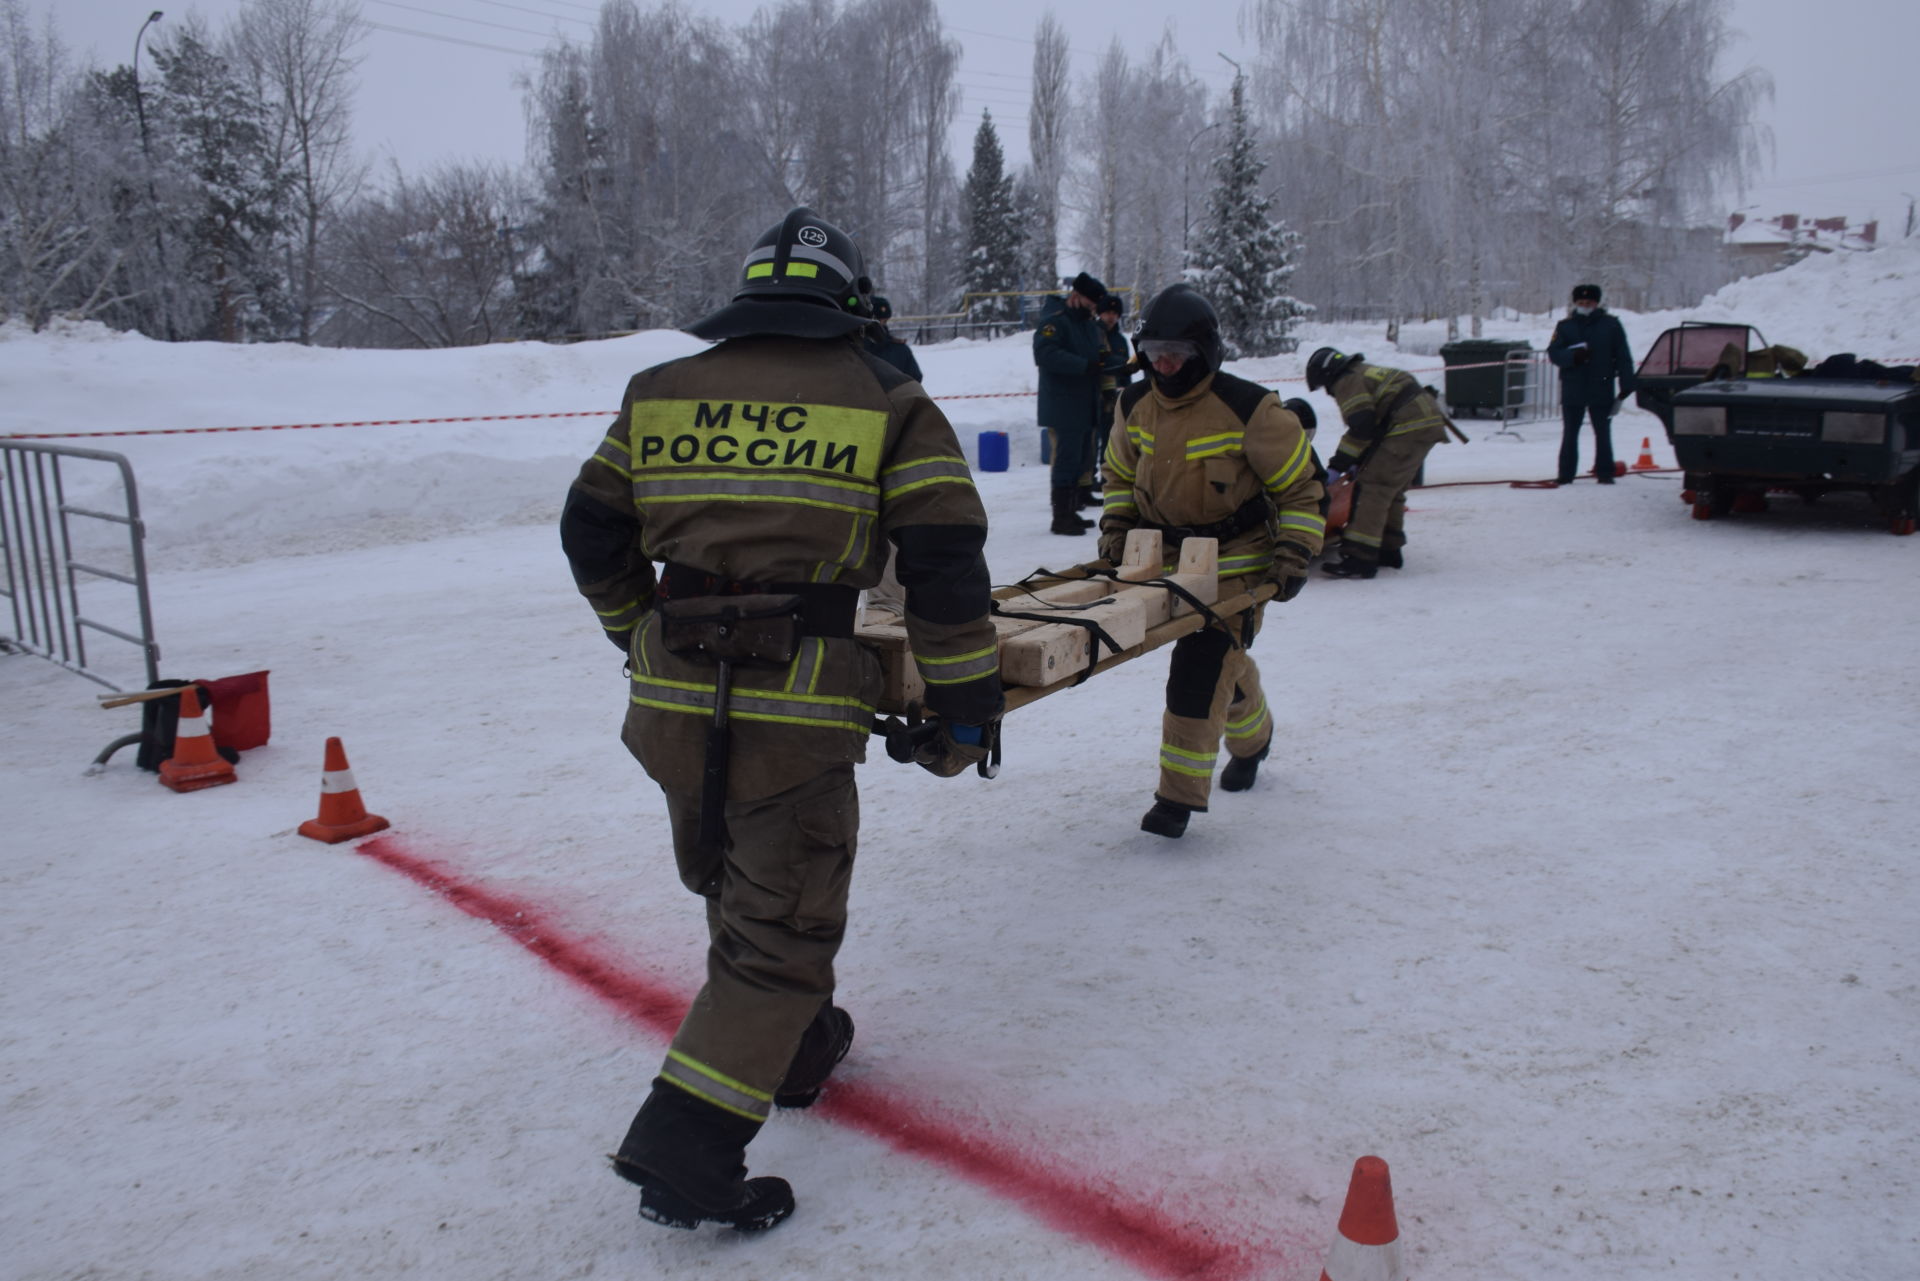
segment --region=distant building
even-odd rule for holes
[[[1730,215],[1723,240],[1730,263],[1741,278],[1778,269],[1814,253],[1870,251],[1877,245],[1878,220],[1852,226],[1845,217],[1806,219],[1797,214],[1783,214],[1769,218],[1750,217],[1737,211]]]

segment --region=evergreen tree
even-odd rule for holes
[[[967,252],[963,285],[968,293],[998,293],[1018,288],[1023,236],[1017,221],[1014,182],[1004,171],[1004,155],[989,111],[985,111],[975,138],[973,159],[962,190]],[[1019,315],[1015,299],[996,298],[977,301],[971,313],[975,318],[991,321],[1015,321]]]
[[[186,250],[185,271],[205,293],[201,314],[182,336],[229,341],[276,335],[289,322],[287,289],[274,239],[283,226],[287,181],[272,157],[267,111],[228,59],[214,48],[200,29],[190,26],[153,53],[163,77],[157,97],[158,138],[178,184],[176,215]]]
[[[1228,146],[1213,163],[1215,185],[1209,196],[1206,223],[1188,255],[1185,275],[1214,305],[1232,356],[1266,356],[1287,348],[1286,339],[1297,319],[1313,310],[1289,294],[1289,285],[1301,251],[1302,237],[1271,217],[1272,201],[1262,194],[1260,184],[1265,168],[1249,124],[1244,95],[1245,76],[1236,76],[1231,93]]]

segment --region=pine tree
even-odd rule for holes
[[[997,293],[1017,289],[1023,238],[1016,215],[1014,180],[1004,172],[1004,155],[989,111],[985,111],[975,138],[973,159],[962,189],[967,253],[964,277],[965,290],[970,293]],[[971,312],[976,318],[992,321],[1014,321],[1018,314],[1016,299],[995,298],[978,301]]]
[[[1245,76],[1236,76],[1231,93],[1228,146],[1214,162],[1215,185],[1209,196],[1206,222],[1187,258],[1185,278],[1209,298],[1219,317],[1232,356],[1266,356],[1288,348],[1287,337],[1298,318],[1314,310],[1288,293],[1303,241],[1300,235],[1271,217],[1272,200],[1261,194],[1260,183],[1266,164],[1259,156],[1245,105]]]

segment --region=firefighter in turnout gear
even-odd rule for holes
[[[1446,420],[1432,392],[1405,371],[1365,363],[1364,357],[1323,347],[1311,354],[1305,371],[1308,390],[1326,389],[1337,404],[1347,431],[1327,464],[1333,480],[1350,471],[1355,481],[1351,515],[1341,535],[1342,560],[1321,567],[1330,577],[1373,579],[1381,567],[1400,568],[1403,564],[1405,497],[1433,445],[1446,439]]]
[[[935,774],[953,776],[986,757],[1003,706],[983,549],[986,515],[951,426],[917,382],[861,349],[868,315],[860,251],[844,233],[807,208],[795,209],[748,252],[733,303],[689,328],[716,346],[633,376],[617,419],[572,486],[561,519],[562,542],[578,587],[627,661],[631,684],[622,740],[664,792],[680,880],[707,905],[707,975],[613,1161],[617,1174],[641,1187],[641,1216],[679,1228],[713,1220],[748,1232],[775,1226],[794,1206],[783,1179],[745,1177],[744,1151],[775,1106],[806,1107],[852,1042],[852,1020],[832,1002],[859,822],[853,766],[864,758],[883,678],[878,656],[852,638],[858,592],[878,582],[889,543],[896,551],[910,644],[936,720],[914,759]]]
[[[1264,387],[1220,371],[1223,349],[1217,317],[1204,296],[1181,283],[1165,290],[1148,304],[1136,340],[1147,378],[1124,391],[1105,459],[1107,483],[1100,538],[1101,556],[1117,565],[1133,528],[1159,528],[1168,554],[1185,537],[1217,537],[1222,597],[1272,580],[1282,602],[1297,595],[1325,534],[1323,470],[1298,417]],[[1141,829],[1174,839],[1183,835],[1191,814],[1206,811],[1223,736],[1229,759],[1219,781],[1223,791],[1246,791],[1270,749],[1274,726],[1249,649],[1261,624],[1264,604],[1175,641],[1167,681],[1158,788]]]

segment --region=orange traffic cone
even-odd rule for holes
[[[365,809],[340,739],[330,736],[326,742],[318,817],[300,825],[298,834],[327,843],[339,843],[386,829],[391,825],[384,817],[369,814]]]
[[[172,756],[159,766],[159,782],[178,793],[236,782],[237,776],[232,765],[219,755],[209,730],[195,687],[188,685],[181,688],[175,744]]]
[[[1368,1155],[1356,1161],[1335,1239],[1326,1259],[1320,1281],[1404,1281],[1396,1217],[1394,1213],[1388,1167],[1380,1157]]]
[[[1632,465],[1632,470],[1638,471],[1655,470],[1659,467],[1650,453],[1650,437],[1643,437],[1642,449],[1638,458]]]

